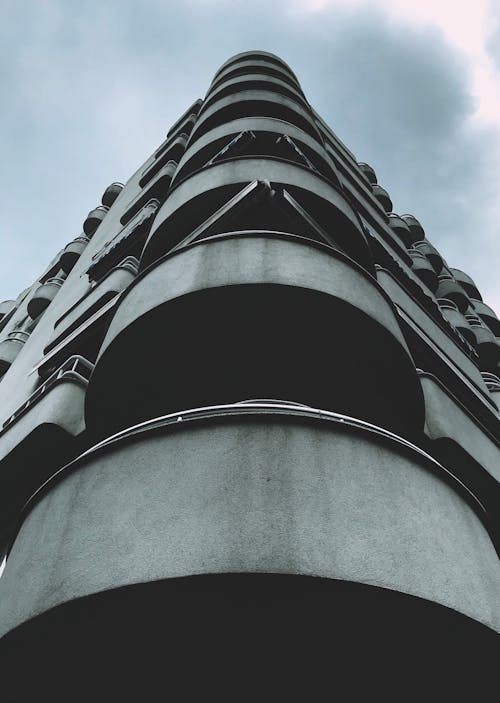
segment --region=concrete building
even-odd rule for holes
[[[188,692],[219,693],[235,681],[261,690],[268,677],[287,697],[306,679],[311,690],[350,682],[351,692],[389,692],[403,673],[411,690],[420,683],[428,691],[475,691],[494,680],[500,625],[500,419],[500,322],[467,274],[447,263],[414,215],[396,214],[372,167],[357,159],[307,102],[296,76],[280,58],[262,51],[233,56],[217,72],[204,100],[197,100],[170,129],[165,140],[124,184],[112,183],[83,223],[82,231],[56,255],[36,282],[14,300],[0,303],[0,530],[6,565],[0,583],[0,663],[21,701],[31,685],[54,694],[58,685],[109,685],[122,700],[138,681],[158,694],[179,683]]]

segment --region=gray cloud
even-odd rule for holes
[[[154,0],[141,3],[110,1],[69,6],[60,0],[45,1],[27,11],[13,3],[0,35],[3,64],[10,66],[2,85],[4,101],[0,142],[4,164],[0,178],[3,217],[0,233],[4,253],[0,297],[11,297],[35,279],[50,258],[79,231],[86,212],[94,206],[109,181],[126,178],[163,138],[168,126],[196,98],[204,94],[216,68],[232,54],[255,47],[279,53],[295,70],[311,103],[356,154],[373,165],[399,212],[410,211],[421,219],[430,239],[441,249],[448,262],[470,272],[489,302],[500,306],[500,294],[492,268],[499,263],[494,227],[498,216],[499,133],[474,126],[470,119],[474,106],[470,96],[470,78],[463,57],[446,44],[437,30],[413,28],[389,21],[382,13],[367,8],[332,10],[306,15],[290,8],[287,2],[204,2],[193,0],[175,5]]]

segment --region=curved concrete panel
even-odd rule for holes
[[[251,182],[258,180],[268,181],[274,186],[286,188],[324,229],[332,236],[345,251],[368,270],[372,270],[372,256],[356,212],[341,192],[328,180],[307,168],[280,159],[267,157],[241,157],[214,164],[195,173],[177,185],[157,214],[141,257],[141,268],[147,266],[185,238],[198,226]],[[282,230],[292,225],[284,213]]]
[[[482,298],[476,285],[472,278],[467,274],[460,270],[455,268],[449,268],[450,271],[454,278],[464,289],[470,298],[477,300],[482,301]]]
[[[235,401],[250,397],[284,398],[359,416],[411,434],[423,425],[422,392],[391,303],[372,277],[339,252],[303,239],[280,234],[248,232],[205,239],[171,254],[148,269],[130,286],[119,305],[102,346],[86,397],[87,424],[102,435],[151,417],[189,407]]]
[[[291,76],[288,72],[281,67],[267,62],[255,60],[249,60],[228,67],[222,71],[211,83],[209,90],[212,90],[228,79],[249,74],[255,74],[277,78],[283,81],[296,90],[304,97],[304,94],[298,81]]]
[[[291,83],[295,84],[302,92],[300,84],[296,76],[289,66],[278,58],[273,56],[255,53],[250,53],[245,56],[241,56],[236,59],[225,62],[216,73],[211,84],[211,88],[229,74],[239,71],[250,71],[257,69],[255,72],[271,70],[275,72],[275,75],[280,75]]]
[[[30,317],[33,319],[37,318],[48,306],[56,296],[64,282],[64,278],[55,277],[49,279],[37,288],[27,305],[27,311]]]
[[[212,104],[197,121],[190,136],[189,144],[191,144],[208,130],[223,123],[233,119],[256,116],[261,117],[272,117],[285,120],[299,127],[323,144],[322,138],[314,120],[307,109],[297,101],[269,90],[242,90],[229,96],[222,97]]]
[[[494,442],[453,397],[431,374],[420,374],[425,401],[426,414],[425,425],[425,432],[432,439],[449,439],[454,441],[468,453],[498,481],[500,480],[500,447]]]
[[[479,316],[492,332],[495,337],[500,337],[500,321],[495,312],[491,307],[480,300],[471,300],[475,313]]]
[[[85,431],[84,414],[84,404],[85,388],[81,383],[64,379],[48,389],[37,401],[3,429],[1,435],[0,466],[0,552],[3,545],[5,532],[15,525],[22,506],[29,498],[57,469],[81,451],[81,445],[77,444],[77,437]]]
[[[293,87],[286,81],[273,76],[268,76],[256,73],[247,73],[244,75],[227,77],[208,92],[199,114],[200,118],[208,107],[215,101],[221,98],[243,90],[270,90],[290,98],[302,105],[305,109],[309,108],[308,104],[301,92]]]
[[[244,131],[251,131],[255,134],[273,135],[275,140],[284,135],[288,136],[303,150],[305,154],[323,174],[339,184],[339,180],[327,152],[319,143],[303,130],[288,122],[274,118],[258,117],[238,119],[228,122],[209,131],[188,148],[179,162],[172,184],[172,188],[183,178],[190,173],[206,165],[208,161],[234,137]]]
[[[496,629],[500,629],[500,565],[490,537],[475,511],[458,491],[437,472],[438,465],[402,441],[342,423],[297,416],[263,415],[189,419],[149,429],[82,456],[70,473],[43,494],[27,516],[12,547],[0,585],[0,631],[4,633],[35,616],[72,599],[125,585],[191,575],[236,572],[303,574],[364,583],[418,596],[452,608]]]
[[[232,701],[244,681],[246,697],[277,700],[296,700],[300,690],[306,700],[322,700],[332,693],[332,671],[336,696],[344,700],[399,701],[406,682],[411,681],[412,697],[427,700],[430,692],[438,700],[489,700],[497,686],[500,637],[494,630],[453,610],[418,597],[363,584],[319,577],[282,574],[234,573],[172,578],[113,589],[70,601],[26,622],[0,640],[3,698],[17,701],[21,681],[24,698],[65,702],[78,681],[79,699],[94,700],[97,680],[99,696],[108,700],[157,700],[159,691],[179,692],[179,699]]]
[[[297,81],[297,78],[290,66],[278,56],[270,52],[256,50],[239,53],[231,57],[221,65],[215,75],[216,77],[225,69],[234,64],[240,64],[243,62],[256,60],[275,65],[283,69]]]

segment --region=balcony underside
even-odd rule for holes
[[[17,629],[0,642],[0,656],[3,664],[2,691],[8,700],[17,700],[20,692],[39,700],[66,701],[78,681],[78,693],[92,701],[96,690],[106,700],[160,700],[166,690],[184,700],[234,700],[244,681],[245,694],[253,694],[256,700],[295,700],[301,691],[305,700],[318,701],[340,696],[344,700],[403,700],[411,684],[412,695],[461,700],[466,693],[473,700],[487,700],[497,684],[499,635],[469,618],[428,601],[379,588],[338,580],[270,574],[228,574],[164,580],[126,587],[79,599],[52,610]]]
[[[423,405],[420,385],[392,308],[374,279],[341,253],[287,234],[239,233],[203,240],[164,258],[142,274],[127,291],[113,319],[105,339],[86,396],[87,426],[100,437],[144,419],[186,408],[258,397],[283,398],[362,417],[410,436],[423,425]]]
[[[215,76],[210,86],[210,91],[229,78],[241,75],[257,73],[264,75],[271,75],[285,81],[291,85],[303,95],[303,92],[297,79],[289,70],[277,64],[253,57],[249,59],[238,62],[221,69]]]
[[[265,90],[271,91],[289,98],[295,101],[300,105],[307,110],[308,106],[307,102],[299,90],[291,86],[289,82],[276,77],[263,75],[263,74],[249,72],[244,75],[240,75],[235,77],[230,76],[221,81],[218,85],[210,90],[199,113],[200,120],[207,108],[217,100],[223,97],[245,90]]]
[[[177,415],[131,430],[83,455],[48,485],[27,510],[0,582],[0,631],[4,633],[57,606],[93,594],[130,585],[201,574],[270,573],[311,576],[366,584],[431,600],[496,629],[500,628],[499,562],[480,506],[463,486],[419,450],[390,434],[345,418],[325,416],[306,408],[248,406],[240,405]]]
[[[145,267],[171,249],[246,187],[256,181],[268,182],[272,188],[285,189],[350,257],[369,270],[373,270],[373,258],[358,216],[340,189],[324,178],[305,167],[278,158],[260,157],[246,157],[213,164],[194,173],[177,185],[157,214],[152,229],[141,258],[141,268]],[[247,223],[243,229],[278,229],[278,227],[253,225],[252,221],[258,216],[262,205],[258,202],[253,210],[249,207],[244,214]],[[299,234],[299,230],[286,228],[294,226],[283,212],[280,217],[283,224],[279,229]]]
[[[209,130],[230,120],[234,119],[254,116],[275,117],[289,122],[304,130],[321,144],[323,143],[319,130],[308,109],[300,103],[290,98],[270,90],[254,90],[250,89],[236,92],[229,96],[223,96],[214,101],[198,119],[190,136],[189,144],[193,143]]]
[[[263,117],[248,117],[230,121],[211,130],[205,134],[186,150],[180,161],[173,180],[172,187],[190,173],[206,165],[209,160],[233,138],[242,132],[251,131],[256,134],[262,133],[277,140],[285,134],[295,141],[298,145],[315,164],[319,170],[337,183],[339,178],[334,172],[331,162],[328,158],[326,150],[314,139],[301,129],[290,123],[280,119]]]
[[[84,389],[76,383],[66,381],[58,383],[48,390],[33,406],[28,408],[0,434],[0,544],[4,546],[6,536],[16,523],[22,506],[30,497],[55,471],[81,451],[78,439],[85,429],[83,415]]]

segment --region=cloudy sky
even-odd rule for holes
[[[102,191],[112,180],[125,180],[164,138],[169,125],[198,97],[203,96],[216,69],[232,54],[255,48],[275,52],[293,67],[310,102],[356,155],[374,167],[380,182],[390,193],[397,213],[413,212],[451,266],[464,269],[474,278],[486,301],[500,313],[500,3],[495,0],[277,0],[67,0],[0,0],[0,52],[2,103],[0,114],[0,192],[2,217],[0,223],[0,300],[14,297],[38,277],[50,259],[79,232],[86,213],[99,202]]]

